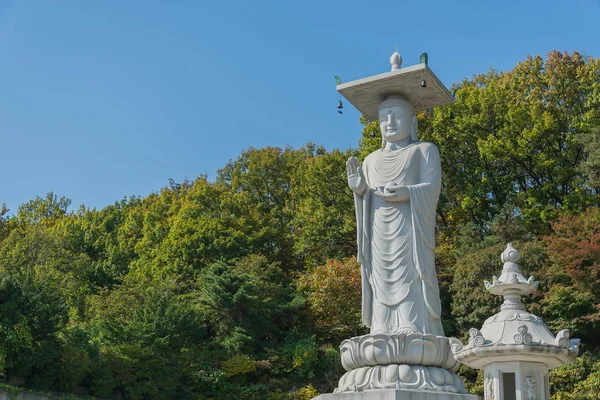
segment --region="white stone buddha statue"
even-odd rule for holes
[[[441,171],[438,149],[431,143],[419,142],[417,138],[417,120],[415,108],[403,97],[394,95],[386,98],[379,106],[379,118],[382,137],[382,148],[367,156],[362,166],[355,156],[347,161],[348,184],[354,193],[357,219],[358,259],[362,266],[363,291],[362,304],[362,318],[365,325],[371,328],[371,334],[418,333],[444,336],[440,318],[441,308],[434,256],[436,208],[441,187]]]
[[[382,137],[382,147],[366,157],[362,166],[354,156],[347,161],[348,184],[354,193],[357,221],[358,258],[362,266],[362,319],[372,332],[344,340],[340,346],[341,363],[346,372],[340,379],[334,393],[319,395],[319,400],[353,399],[358,400],[430,399],[435,400],[458,399],[477,400],[477,396],[469,395],[461,378],[455,373],[461,365],[454,358],[449,338],[444,337],[440,318],[441,308],[434,256],[436,208],[441,188],[441,173],[439,153],[434,144],[418,141],[416,112],[452,103],[453,97],[427,65],[427,56],[420,64],[401,68],[402,59],[396,51],[390,59],[391,71],[345,83],[338,83],[337,90],[366,117],[372,121],[379,120]]]

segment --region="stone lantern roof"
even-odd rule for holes
[[[538,284],[533,277],[526,278],[522,275],[517,262],[520,257],[519,252],[509,243],[502,254],[502,259],[504,266],[500,277],[493,276],[493,282],[484,281],[486,289],[493,294],[503,296],[505,300],[501,307],[501,311],[486,320],[481,329],[472,328],[469,332],[469,340],[466,346],[456,339],[452,340],[452,350],[457,361],[478,369],[483,369],[491,363],[521,361],[542,363],[551,369],[574,361],[579,351],[579,339],[570,339],[569,330],[562,330],[555,337],[540,317],[528,312],[521,300],[521,296],[529,294],[537,288]]]

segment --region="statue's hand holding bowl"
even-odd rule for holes
[[[408,202],[410,199],[410,193],[408,187],[394,184],[396,183],[392,182],[386,184],[383,191],[375,191],[374,194],[390,202]]]
[[[388,182],[384,187],[384,192],[390,193],[394,193],[395,192],[400,188],[403,186],[398,185],[394,182]]]

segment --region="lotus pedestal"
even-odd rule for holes
[[[339,380],[338,388],[331,394],[323,394],[315,399],[322,400],[394,400],[398,399],[415,400],[477,400],[478,396],[468,394],[462,380],[455,372],[461,365],[454,359],[449,339],[441,336],[413,333],[408,334],[369,334],[345,340],[341,346],[341,362],[347,372]]]

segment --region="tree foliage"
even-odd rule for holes
[[[314,319],[316,328],[324,338],[336,342],[363,333],[366,329],[362,326],[361,317],[361,277],[360,266],[354,257],[341,260],[330,259],[325,264],[310,269],[298,279],[298,289],[305,294],[310,312]]]
[[[589,170],[580,168],[586,156],[584,143],[600,122],[600,61],[576,53],[570,54],[551,51],[545,59],[539,56],[529,57],[511,71],[501,72],[494,70],[456,84],[457,101],[452,104],[421,115],[420,124],[424,127],[421,137],[438,145],[443,166],[456,165],[456,168],[443,168],[443,190],[439,210],[443,227],[453,228],[462,222],[470,221],[483,228],[508,203],[518,207],[527,222],[529,230],[537,234],[550,232],[550,223],[562,212],[578,212],[590,205],[598,203],[597,191],[591,189]],[[594,149],[593,145],[588,145],[588,152]],[[590,162],[595,158],[587,156]]]

